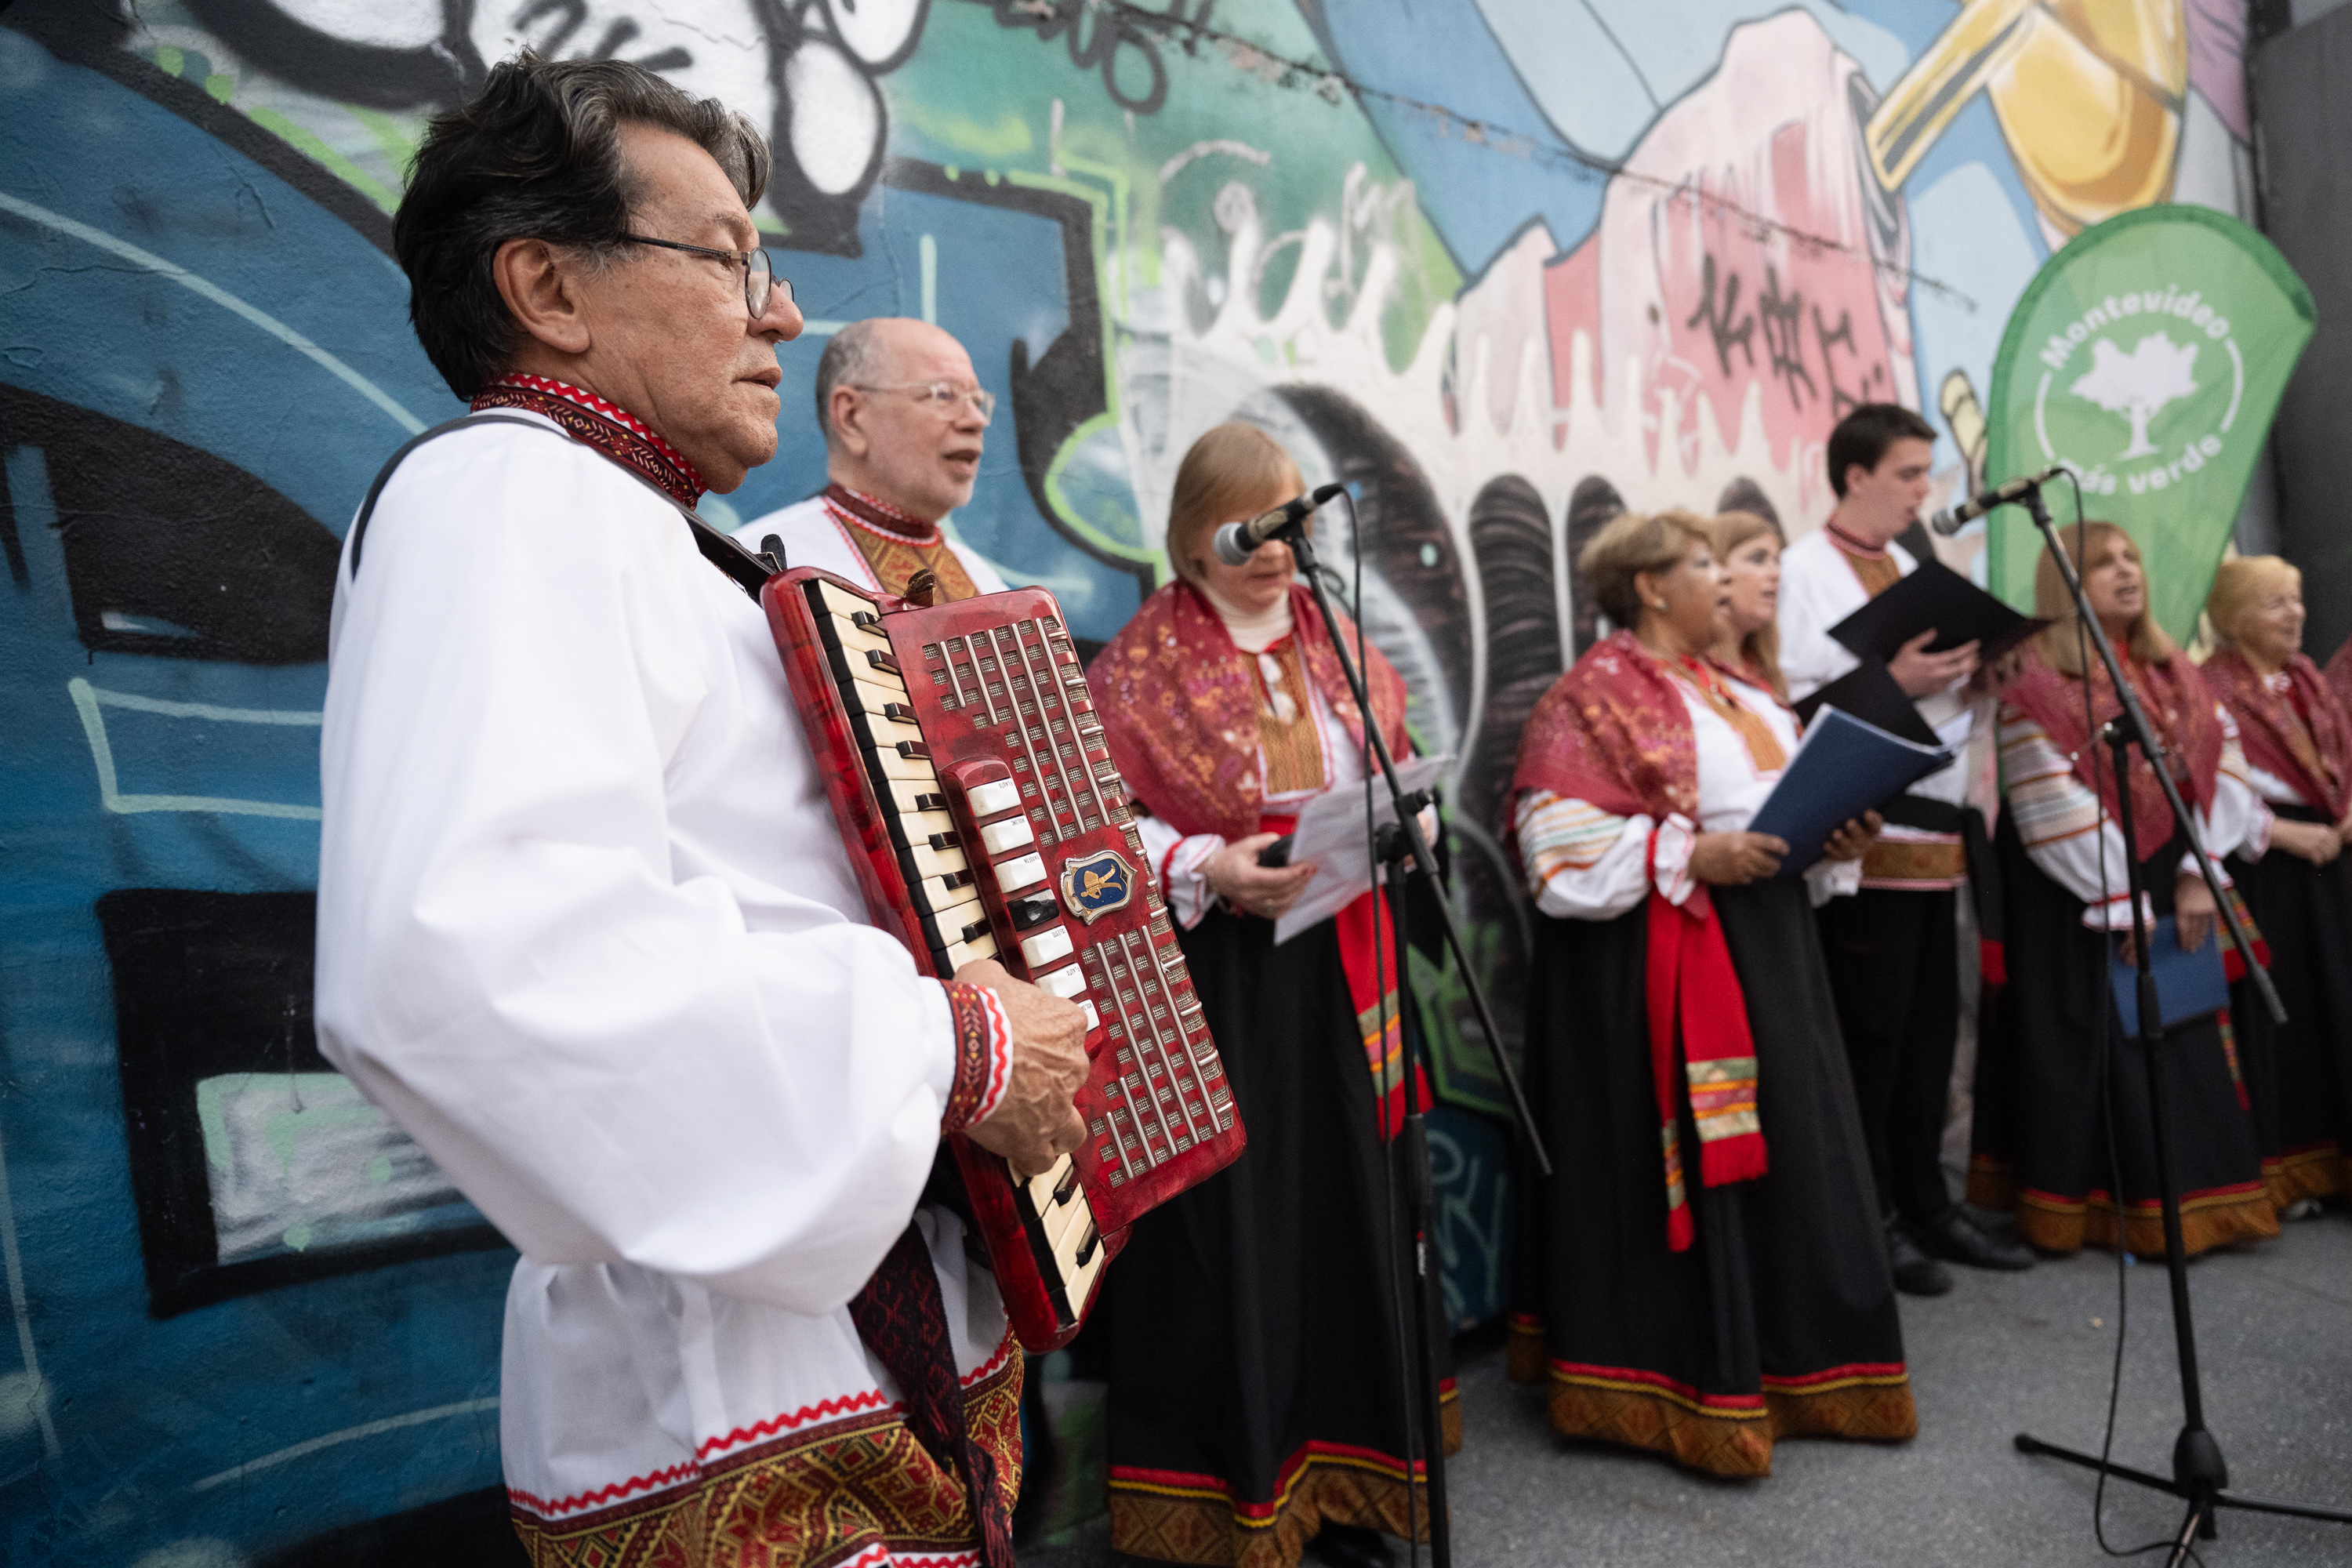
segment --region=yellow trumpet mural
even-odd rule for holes
[[[2188,37],[2180,0],[1968,0],[1959,15],[1889,91],[1865,129],[1866,149],[1874,173],[1886,190],[1896,190],[1967,103],[1981,89],[1991,102],[2021,176],[2043,217],[2060,236],[2069,236],[2117,213],[2170,198],[2189,68]]]

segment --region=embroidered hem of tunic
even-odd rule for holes
[[[776,1417],[732,1438],[777,1430],[781,1435],[711,1459],[647,1476],[562,1500],[541,1500],[509,1489],[510,1517],[533,1568],[659,1568],[785,1562],[808,1568],[876,1568],[884,1563],[957,1568],[981,1562],[967,1490],[957,1472],[938,1463],[905,1423],[906,1406],[874,1391]],[[963,1382],[966,1426],[974,1442],[994,1455],[1004,1507],[1010,1509],[1020,1486],[1019,1408],[1024,1363],[1008,1333],[994,1357]],[[839,1413],[843,1418],[793,1431],[800,1420]]]
[[[1415,1465],[1409,1502],[1405,1463],[1374,1449],[1310,1441],[1282,1467],[1273,1500],[1261,1503],[1235,1501],[1225,1480],[1211,1475],[1115,1467],[1109,1478],[1111,1543],[1116,1552],[1167,1562],[1227,1568],[1291,1568],[1325,1523],[1372,1529],[1402,1538],[1408,1534],[1409,1516],[1420,1525],[1419,1541],[1428,1541],[1427,1484]],[[1441,1384],[1441,1423],[1445,1452],[1457,1453],[1462,1446],[1460,1405],[1453,1379]]]
[[[2069,1255],[2087,1247],[2109,1250],[2116,1246],[2119,1226],[2116,1201],[2102,1188],[2074,1196],[2045,1193],[2021,1184],[2012,1163],[1979,1154],[1971,1162],[1966,1200],[1975,1206],[2016,1214],[2020,1237],[2042,1251]],[[2280,1234],[2279,1217],[2264,1182],[2255,1181],[2182,1194],[2181,1216],[2184,1251],[2189,1257],[2234,1241],[2274,1237]],[[2162,1258],[2165,1249],[2159,1205],[2154,1199],[2126,1205],[2120,1227],[2125,1247],[2140,1258]]]
[[[1915,1437],[1918,1425],[1906,1370],[1901,1363],[1847,1364],[1797,1377],[1762,1376],[1759,1394],[1709,1394],[1652,1372],[1549,1360],[1542,1323],[1529,1315],[1514,1313],[1510,1319],[1506,1375],[1519,1384],[1549,1380],[1548,1411],[1555,1432],[1665,1454],[1685,1467],[1725,1477],[1759,1477],[1770,1474],[1772,1446],[1782,1437],[1821,1437],[1893,1442]]]

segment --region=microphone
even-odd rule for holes
[[[1292,500],[1252,520],[1222,525],[1213,538],[1216,556],[1226,565],[1240,567],[1267,541],[1302,520],[1346,489],[1343,483],[1330,483]]]
[[[1937,534],[1947,537],[1958,531],[1962,526],[1999,506],[2014,502],[2068,470],[2067,465],[2061,463],[2034,473],[2012,479],[1999,486],[1981,492],[1957,506],[1942,510],[1932,516],[1927,526]]]

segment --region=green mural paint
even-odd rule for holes
[[[2085,515],[2120,522],[2134,535],[2149,564],[2151,600],[2160,623],[2177,640],[2188,641],[2236,518],[2286,381],[2316,321],[2311,294],[2268,241],[2241,222],[2202,207],[2168,205],[2128,212],[2084,231],[2043,266],[2023,292],[2006,330],[1992,379],[1988,475],[2001,477],[2065,461],[2080,475]],[[2002,509],[1989,522],[1989,581],[1994,592],[2019,608],[2031,608],[2040,536],[2021,510]]]

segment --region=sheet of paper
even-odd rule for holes
[[[1298,901],[1276,921],[1276,941],[1277,946],[1339,911],[1373,886],[1363,784],[1360,782],[1310,797],[1298,811],[1291,864],[1315,864],[1317,870]],[[1398,764],[1399,779],[1407,794],[1424,789],[1440,777],[1451,757],[1444,755],[1410,759]],[[1393,822],[1396,816],[1385,783],[1376,778],[1372,786],[1375,825]]]

